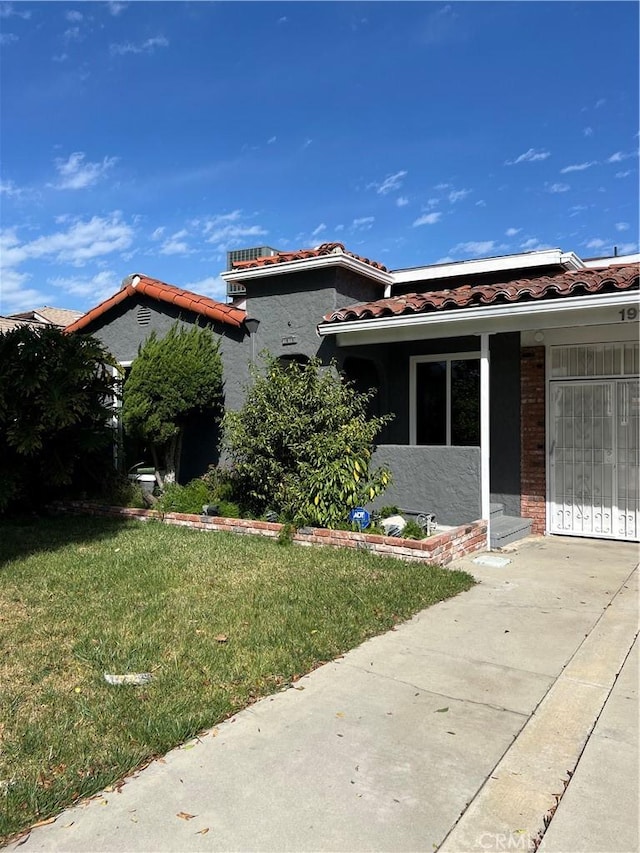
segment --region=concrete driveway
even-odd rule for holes
[[[424,611],[394,631],[374,639],[300,680],[296,687],[257,703],[200,739],[177,749],[128,780],[119,792],[109,792],[63,813],[54,824],[33,830],[20,851],[406,851],[527,850],[541,841],[550,853],[595,850],[637,850],[637,799],[630,806],[628,793],[638,792],[637,731],[637,705],[629,699],[637,689],[637,672],[629,655],[638,632],[637,547],[633,544],[537,536],[503,553],[511,562],[503,567],[482,566],[469,557],[459,563],[481,582],[471,590]],[[596,846],[609,839],[596,831],[597,819],[589,822],[594,797],[600,813],[621,828],[616,838],[627,847]]]

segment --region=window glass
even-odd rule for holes
[[[416,367],[416,442],[420,445],[446,445],[446,377],[447,361],[440,362],[417,362]]]
[[[451,361],[451,444],[461,446],[480,446],[480,363],[478,359]]]

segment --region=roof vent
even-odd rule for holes
[[[136,315],[137,322],[141,326],[145,326],[149,325],[151,318],[151,311],[149,307],[145,305],[140,305],[137,310]]]

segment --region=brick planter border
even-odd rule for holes
[[[295,532],[293,542],[305,546],[312,545],[355,548],[408,561],[416,561],[446,566],[454,560],[467,554],[486,549],[486,521],[477,520],[434,535],[424,540],[414,540],[348,531],[308,528]],[[86,501],[57,502],[53,507],[58,511],[71,514],[129,518],[144,521],[151,520],[206,531],[228,532],[245,535],[258,535],[277,539],[283,524],[254,520],[204,516],[181,513],[164,513],[154,510],[106,506]]]

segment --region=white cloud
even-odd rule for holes
[[[570,185],[563,183],[554,183],[550,185],[546,185],[547,191],[554,194],[566,192],[570,190]]]
[[[25,287],[32,275],[21,270],[20,266],[29,261],[43,259],[50,262],[67,263],[79,267],[90,261],[95,262],[109,254],[126,250],[132,244],[134,233],[132,228],[122,220],[119,211],[103,217],[95,216],[89,220],[67,217],[70,226],[65,230],[42,236],[28,242],[22,242],[13,228],[0,232],[0,266],[2,309],[6,314],[10,310],[17,311],[43,302],[49,297],[37,290]],[[64,279],[70,288],[73,281],[77,286],[79,279]]]
[[[53,55],[52,57],[52,61],[60,63],[65,61],[69,58],[69,54],[62,52],[64,53]]]
[[[482,199],[478,201],[475,204],[480,207],[486,207],[486,202]]]
[[[224,252],[246,241],[246,238],[262,237],[269,232],[259,225],[230,224],[239,220],[241,211],[234,211],[229,214],[214,217],[206,223],[204,231],[207,236],[207,242],[214,244],[218,251]]]
[[[625,171],[620,171],[616,173],[615,172],[615,177],[618,178],[624,178],[632,174],[632,170],[623,170]]]
[[[114,293],[120,288],[121,280],[115,272],[110,270],[104,270],[92,276],[56,277],[48,280],[50,284],[61,289],[67,294],[84,298],[90,297],[96,304]]]
[[[283,16],[279,18],[277,22],[278,24],[282,24],[287,23],[289,19],[288,18],[287,16]]]
[[[13,43],[19,40],[17,35],[13,33],[0,33],[0,46],[5,46],[9,44]]]
[[[628,157],[622,152],[618,151],[611,155],[607,160],[608,163],[614,163],[621,162]]]
[[[589,137],[593,135],[593,128],[589,126],[588,126],[584,128],[583,129],[583,134],[585,137]]]
[[[601,107],[602,106],[606,103],[606,99],[605,98],[601,98],[596,101],[595,105],[594,105],[596,109]]]
[[[193,253],[194,250],[190,248],[188,244],[183,239],[188,236],[188,232],[184,228],[174,234],[164,242],[159,251],[160,254],[167,255],[185,255]]]
[[[507,237],[512,237],[520,233],[521,229],[512,227],[511,227],[507,229],[505,233]]]
[[[550,156],[550,152],[545,150],[537,150],[533,148],[527,149],[527,151],[520,155],[514,160],[506,160],[504,165],[513,165],[525,162],[531,162],[542,161],[546,159]]]
[[[68,43],[74,41],[80,41],[83,37],[79,27],[75,26],[68,29],[64,32],[63,36],[64,40]]]
[[[436,206],[440,203],[440,199],[432,197],[427,200],[427,206],[428,208],[432,208]]]
[[[271,145],[272,144],[276,142],[277,138],[275,135],[274,135],[267,140],[267,144]]]
[[[142,54],[152,54],[157,48],[166,47],[170,44],[168,40],[165,36],[157,36],[144,40],[146,41],[136,44],[131,42],[110,44],[109,48],[111,55]]]
[[[441,212],[430,212],[432,213],[423,214],[413,222],[413,227],[418,227],[424,225],[431,225],[437,223],[440,219],[442,215]]]
[[[455,262],[455,259],[450,256],[445,256],[436,260],[435,264],[441,264]]]
[[[185,288],[199,294],[221,301],[226,300],[226,282],[219,276],[210,276],[198,281],[188,283],[184,285]]]
[[[70,263],[76,266],[82,266],[86,262],[111,253],[127,249],[133,241],[133,229],[122,220],[120,212],[115,212],[106,217],[94,216],[89,220],[75,219],[67,230],[39,237],[27,243],[21,243],[13,230],[3,233],[3,244],[2,261],[5,266],[14,268],[25,261],[32,259],[46,258],[62,263]]]
[[[31,11],[22,9],[15,8],[12,3],[4,2],[6,3],[0,3],[0,18],[18,17],[27,20],[31,17]]]
[[[638,244],[634,242],[630,242],[628,243],[623,243],[618,245],[618,253],[623,255],[626,254],[631,254],[637,252],[638,248]]]
[[[122,11],[127,8],[127,3],[122,2],[118,2],[118,0],[108,0],[107,4],[109,11],[112,16],[119,16]]]
[[[396,200],[396,205],[399,207],[403,207],[409,204],[409,200],[408,198],[403,196],[399,196]]]
[[[308,138],[306,138],[302,146],[303,151],[305,149],[312,144],[313,140],[314,139]]]
[[[492,240],[490,241],[471,241],[459,243],[449,251],[453,254],[463,254],[475,256],[480,256],[485,254],[496,248],[496,243]]]
[[[320,223],[311,233],[311,237],[316,237],[320,234],[325,231],[327,227],[325,223]]]
[[[151,239],[154,240],[160,240],[163,235],[165,230],[165,226],[160,226],[155,229],[151,235]]]
[[[434,189],[438,191],[443,191],[450,188],[451,185],[447,183],[440,183],[436,185],[435,184]]]
[[[399,190],[402,185],[402,181],[407,174],[407,170],[401,170],[396,173],[389,175],[383,180],[381,184],[373,184],[369,186],[375,186],[377,194],[385,195],[390,192]]]
[[[617,231],[621,232],[629,230],[629,223],[625,222],[619,222],[615,224],[615,227]]]
[[[17,198],[23,195],[23,190],[15,185],[13,181],[4,181],[0,180],[0,195],[5,195],[10,198]]]
[[[606,241],[600,238],[592,238],[592,239],[584,243],[587,249],[596,249],[594,250],[600,249],[606,245],[608,245]]]
[[[454,203],[458,201],[463,199],[471,193],[471,190],[465,189],[456,191],[453,190],[449,193],[448,198],[450,203]]]
[[[371,228],[374,221],[376,217],[370,216],[365,217],[355,218],[352,223],[351,228],[358,230],[367,230]]]
[[[338,224],[334,229],[335,232],[342,232],[344,229],[344,224]]]
[[[588,209],[587,205],[578,204],[570,207],[570,216],[574,216]]]
[[[70,10],[65,13],[65,17],[67,21],[72,22],[78,22],[84,19],[82,13],[76,10]]]
[[[60,179],[58,183],[48,185],[58,189],[83,189],[94,185],[114,166],[118,158],[114,157],[105,157],[101,163],[85,162],[85,154],[81,152],[73,152],[67,160],[58,157],[55,162]]]
[[[595,165],[597,165],[597,161],[590,161],[588,162],[584,162],[577,164],[573,164],[566,167],[560,170],[561,174],[566,174],[566,173],[583,171]]]

